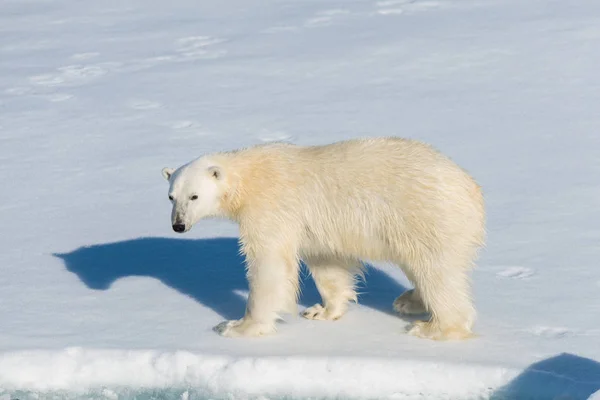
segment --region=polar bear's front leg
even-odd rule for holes
[[[296,308],[296,302],[298,290],[298,264],[291,260],[287,260],[282,257],[270,257],[259,260],[248,260],[248,267],[249,295],[244,317],[239,320],[225,321],[215,327],[215,331],[226,337],[260,336],[272,334],[276,331],[276,323],[280,312],[294,312]]]
[[[358,261],[332,258],[319,258],[314,257],[306,259],[306,262],[320,294],[322,298],[323,304],[316,304],[312,307],[308,307],[301,315],[308,319],[319,320],[336,320],[342,317],[347,309],[348,302],[357,300],[355,289],[355,285],[356,275],[361,273],[361,269]]]

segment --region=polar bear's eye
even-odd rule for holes
[[[197,195],[193,195],[189,198],[192,200],[197,200],[198,198],[198,196]]]
[[[173,201],[172,200],[174,199],[172,195],[170,195],[168,196],[169,200]]]

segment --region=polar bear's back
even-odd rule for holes
[[[387,259],[401,247],[421,253],[426,249],[441,248],[443,242],[460,246],[473,247],[483,243],[484,227],[483,198],[479,186],[462,168],[428,145],[416,141],[399,138],[371,138],[350,140],[321,146],[300,146],[281,144],[264,145],[252,150],[257,155],[255,163],[255,176],[269,176],[257,189],[261,191],[254,196],[268,206],[268,213],[277,223],[302,232],[304,252],[335,252],[352,253],[358,258]]]

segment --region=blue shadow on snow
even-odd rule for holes
[[[237,319],[243,317],[246,299],[235,292],[239,290],[248,291],[243,257],[239,252],[239,246],[237,238],[183,239],[159,238],[139,238],[131,240],[81,247],[71,252],[53,255],[64,260],[67,270],[77,275],[88,288],[96,290],[106,290],[118,279],[131,276],[143,276],[156,278],[166,285],[210,308],[226,319]],[[360,289],[359,304],[387,313],[392,313],[392,301],[407,289],[384,272],[367,265],[366,281],[371,292],[362,287]],[[310,306],[320,301],[320,297],[312,280],[302,265],[300,305]]]
[[[586,400],[595,392],[600,390],[600,363],[590,359],[567,353],[563,353],[556,356],[538,362],[531,365],[509,383],[495,391],[489,400]]]

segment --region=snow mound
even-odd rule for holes
[[[235,357],[207,355],[181,351],[175,352],[163,352],[146,350],[114,350],[69,348],[62,351],[23,351],[4,354],[0,359],[0,385],[11,398],[40,398],[40,395],[63,398],[136,398],[184,399],[195,398],[262,399],[269,398],[418,399],[536,399],[555,398],[559,395],[572,399],[585,399],[600,388],[600,363],[569,354],[562,354],[535,364],[523,371],[493,366],[422,361],[395,358],[333,357]]]
[[[20,391],[62,394],[58,397],[121,397],[136,392],[141,395],[146,392],[161,393],[160,398],[195,396],[238,398],[394,398],[473,398],[488,394],[491,388],[499,386],[515,376],[515,372],[500,368],[423,362],[398,359],[284,357],[239,358],[222,356],[211,356],[182,352],[103,350],[71,348],[62,351],[27,351],[5,354],[0,360],[0,376],[2,388],[14,392]]]

